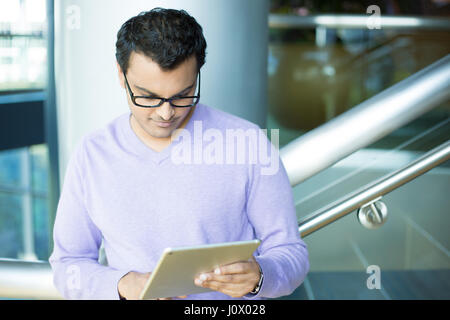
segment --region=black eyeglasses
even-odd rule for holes
[[[124,72],[124,75],[126,83],[132,102],[137,106],[147,108],[153,108],[161,106],[165,101],[169,102],[171,106],[176,107],[190,107],[195,106],[198,102],[200,98],[200,70],[198,73],[198,94],[194,96],[176,96],[169,98],[164,98],[156,96],[148,95],[150,96],[135,96],[132,91],[129,84]]]

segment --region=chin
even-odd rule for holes
[[[148,134],[155,138],[169,138],[174,130],[165,129],[163,128],[158,127],[154,128],[149,129],[151,130],[146,130]]]

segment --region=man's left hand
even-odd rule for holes
[[[194,281],[197,286],[208,288],[218,291],[235,298],[244,296],[253,290],[259,282],[261,274],[260,273],[259,265],[253,257],[248,261],[242,261],[218,267],[213,272],[200,274]]]

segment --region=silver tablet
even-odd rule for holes
[[[245,261],[249,260],[254,252],[260,244],[260,240],[252,240],[248,241],[243,241],[202,245],[190,247],[166,248],[163,253],[156,267],[151,274],[144,289],[140,295],[140,299],[150,299],[181,296],[212,291],[211,289],[199,287],[194,284],[194,280],[197,275],[204,272],[212,272],[216,267],[240,261]]]

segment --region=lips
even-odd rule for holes
[[[172,125],[173,123],[173,121],[169,122],[167,122],[155,121],[156,124],[161,127],[168,127]]]

